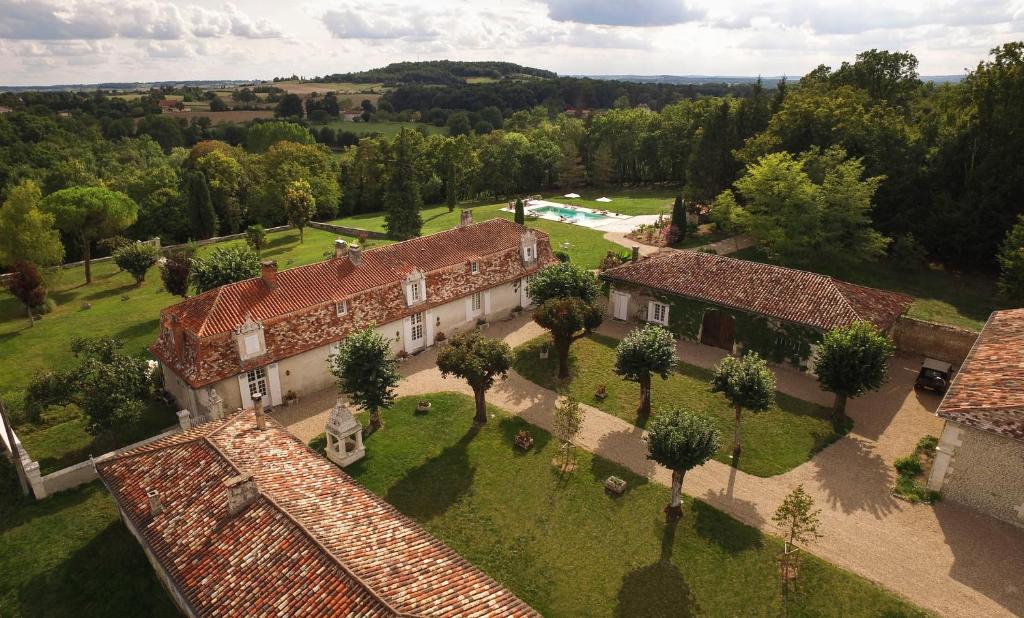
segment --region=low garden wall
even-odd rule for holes
[[[898,352],[909,355],[920,355],[946,361],[958,365],[962,364],[978,337],[978,333],[962,328],[929,322],[906,316],[902,316],[896,323],[893,333],[893,338]]]
[[[316,222],[309,222],[307,226],[317,229],[333,233],[357,237],[364,234],[367,238],[378,239],[388,239],[387,234],[380,232],[345,226],[328,223]]]

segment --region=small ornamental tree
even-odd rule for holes
[[[688,226],[686,215],[685,205],[682,197],[677,195],[674,202],[671,214],[671,220],[670,225],[677,230],[677,239],[685,237]]]
[[[576,298],[589,302],[593,301],[598,297],[600,290],[597,280],[591,272],[569,262],[550,265],[540,270],[529,282],[527,292],[533,302],[539,305],[553,298]]]
[[[474,422],[480,424],[487,423],[485,395],[498,378],[505,378],[512,364],[512,352],[509,345],[500,340],[484,337],[476,330],[454,336],[447,345],[439,350],[436,363],[442,374],[446,378],[451,375],[465,379],[473,390],[474,394],[476,412]]]
[[[149,243],[133,242],[122,246],[113,253],[114,260],[118,267],[132,275],[136,282],[137,287],[143,283],[146,273],[159,259],[159,250]]]
[[[328,361],[330,370],[335,377],[337,386],[340,392],[348,396],[353,403],[367,410],[370,417],[370,427],[375,430],[383,426],[380,410],[391,406],[395,399],[395,389],[401,378],[398,368],[398,362],[392,355],[389,342],[382,335],[372,328],[367,328],[350,335],[341,342],[337,353],[329,357]]]
[[[782,502],[773,516],[773,521],[782,533],[784,541],[784,548],[781,560],[781,571],[783,599],[787,603],[791,581],[795,580],[798,572],[798,545],[804,545],[821,537],[819,530],[819,519],[820,509],[814,509],[813,499],[807,494],[802,485],[798,485]]]
[[[663,380],[667,380],[672,370],[678,361],[675,342],[671,333],[666,329],[656,325],[648,324],[627,334],[616,347],[616,360],[613,372],[627,380],[639,383],[640,389],[640,402],[637,415],[642,419],[649,417],[651,410],[651,383],[653,374],[659,375]]]
[[[190,245],[183,248],[177,248],[170,251],[160,266],[161,279],[166,290],[172,294],[183,297],[187,297],[188,293],[194,248]]]
[[[739,456],[741,449],[741,413],[744,408],[756,412],[764,412],[774,404],[776,383],[774,374],[763,359],[755,352],[748,352],[741,358],[729,356],[722,359],[714,368],[711,384],[711,392],[721,392],[735,409],[735,419],[733,453],[734,460]]]
[[[719,449],[720,433],[714,422],[706,416],[676,408],[661,411],[652,419],[648,433],[648,458],[668,468],[672,473],[671,501],[665,510],[671,516],[682,516],[681,498],[683,481],[686,472],[707,462]]]
[[[191,258],[191,280],[198,294],[227,284],[259,276],[260,272],[259,257],[247,246],[227,246],[213,249],[206,257]]]
[[[219,225],[214,207],[208,182],[204,173],[200,171],[192,171],[186,173],[184,180],[184,193],[187,198],[190,231],[193,237],[199,239],[207,239],[216,235]]]
[[[304,228],[313,217],[316,211],[316,203],[309,183],[304,179],[299,179],[292,182],[286,187],[284,203],[288,222],[300,231],[300,245],[304,240]]]
[[[533,318],[536,323],[550,332],[558,357],[558,378],[563,379],[569,378],[569,352],[571,344],[578,339],[587,335],[602,322],[602,311],[595,303],[569,297],[571,298],[553,298],[545,302],[534,311]]]
[[[245,234],[246,234],[246,241],[251,248],[255,251],[258,257],[261,255],[261,252],[267,241],[267,233],[263,225],[258,224],[254,224],[247,227]]]
[[[523,200],[521,198],[517,198],[515,202],[515,210],[514,219],[515,223],[522,225],[525,223],[525,213]]]
[[[11,274],[4,284],[8,291],[25,306],[30,320],[30,325],[34,327],[34,310],[46,303],[47,291],[43,278],[35,265],[30,262],[21,260],[14,263]]]
[[[570,396],[561,399],[555,407],[553,417],[553,431],[562,443],[561,448],[563,458],[561,463],[563,471],[567,471],[574,467],[575,462],[574,455],[573,442],[581,429],[586,416],[585,411],[577,400]]]
[[[847,399],[857,397],[868,391],[880,388],[887,380],[888,362],[894,353],[894,346],[890,339],[868,322],[858,321],[845,328],[837,328],[825,334],[815,354],[815,372],[822,388],[835,394],[833,413],[835,422],[840,422],[844,416]]]

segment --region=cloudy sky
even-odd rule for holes
[[[1024,0],[831,0],[810,3],[793,0],[511,0],[472,2],[465,0],[384,0],[380,3],[339,0],[237,0],[233,2],[194,0],[0,0],[0,85],[196,79],[251,79],[296,74],[308,76],[370,68],[401,60],[455,59],[466,60],[505,60],[571,74],[635,74],[800,75],[821,63],[835,65],[864,49],[910,50],[918,56],[921,74],[955,74],[975,65],[994,45],[1024,38]]]

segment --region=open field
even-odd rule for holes
[[[551,353],[548,359],[539,359],[539,349],[550,344],[550,337],[545,335],[516,348],[515,370],[528,379],[546,388],[572,396],[578,400],[643,427],[648,419],[638,417],[639,385],[623,380],[613,373],[617,340],[597,334],[576,341],[570,350],[571,378],[566,384],[557,381],[557,354]],[[773,476],[785,472],[810,459],[814,454],[841,437],[830,420],[831,410],[778,392],[776,405],[764,413],[742,412],[743,449],[738,468],[742,471],[759,476]],[[652,381],[652,416],[667,407],[678,406],[707,415],[714,420],[722,432],[722,442],[715,459],[727,464],[731,463],[734,411],[722,394],[710,392],[711,371],[681,362],[667,381],[655,376]],[[597,400],[595,393],[599,385],[606,386],[608,396],[603,400]]]
[[[430,133],[442,133],[446,131],[446,127],[438,127],[428,123],[388,121],[382,122],[357,122],[340,119],[324,123],[311,123],[311,129],[316,129],[325,126],[329,126],[337,130],[347,131],[361,135],[378,133],[386,137],[395,137],[403,127],[414,130],[421,130]]]
[[[331,82],[313,82],[290,80],[270,83],[265,84],[280,88],[288,92],[303,95],[314,93],[325,94],[332,91],[340,94],[361,93],[371,93],[376,92],[379,96],[379,92],[383,87],[382,83]]]
[[[854,283],[908,294],[916,299],[908,312],[911,317],[979,331],[994,308],[995,282],[994,276],[982,273],[960,273],[933,266],[917,269],[893,263],[887,259],[872,263],[865,263],[850,269],[837,270],[824,263],[811,266],[812,270]],[[754,247],[735,253],[732,257],[764,262],[769,261],[763,252]]]
[[[561,476],[550,462],[558,456],[559,445],[549,434],[493,407],[487,425],[473,428],[471,398],[443,393],[399,400],[385,415],[385,428],[367,439],[367,456],[345,470],[547,616],[769,616],[781,614],[777,561],[782,542],[741,523],[699,501],[686,499],[684,518],[667,522],[663,512],[670,491],[586,451],[577,451],[577,470]],[[925,614],[882,588],[807,554],[801,567],[799,591],[790,602],[791,616],[913,616]],[[627,480],[629,488],[620,498],[608,495],[600,484],[612,473]],[[514,434],[526,428],[536,439],[532,448],[524,453],[511,446]],[[417,399],[432,400],[430,413],[414,414]]]
[[[627,215],[658,214],[670,215],[678,189],[670,188],[649,188],[632,190],[627,188],[615,187],[603,189],[587,188],[561,191],[561,195],[573,192],[580,194],[581,198],[565,198],[558,195],[549,197],[545,196],[544,200],[581,206],[598,210],[608,210]],[[613,200],[609,203],[597,202],[596,199],[605,195]]]

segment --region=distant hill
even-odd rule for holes
[[[621,81],[641,83],[687,85],[722,84],[730,85],[753,84],[760,78],[765,88],[774,88],[783,76],[731,76],[705,75],[626,75],[579,75],[575,77],[586,77],[591,79],[611,81]],[[935,76],[921,76],[920,79],[925,82],[944,83],[955,83],[960,81],[965,77],[961,75],[937,75]],[[800,75],[788,77],[789,81],[797,81]]]
[[[73,84],[37,86],[0,85],[0,92],[33,92],[56,91],[93,91],[97,90],[116,91],[133,91],[167,87],[173,88],[190,87],[196,87],[209,89],[232,88],[237,86],[258,83],[258,81],[250,80],[183,80],[179,81],[131,82],[114,82],[91,84]]]
[[[482,62],[471,62],[440,60],[438,61],[406,62],[393,63],[381,68],[349,73],[338,73],[316,78],[310,81],[329,82],[382,83],[389,86],[414,84],[431,85],[454,85],[470,83],[477,80],[495,80],[532,78],[549,79],[557,77],[557,73],[507,62],[490,61]]]

